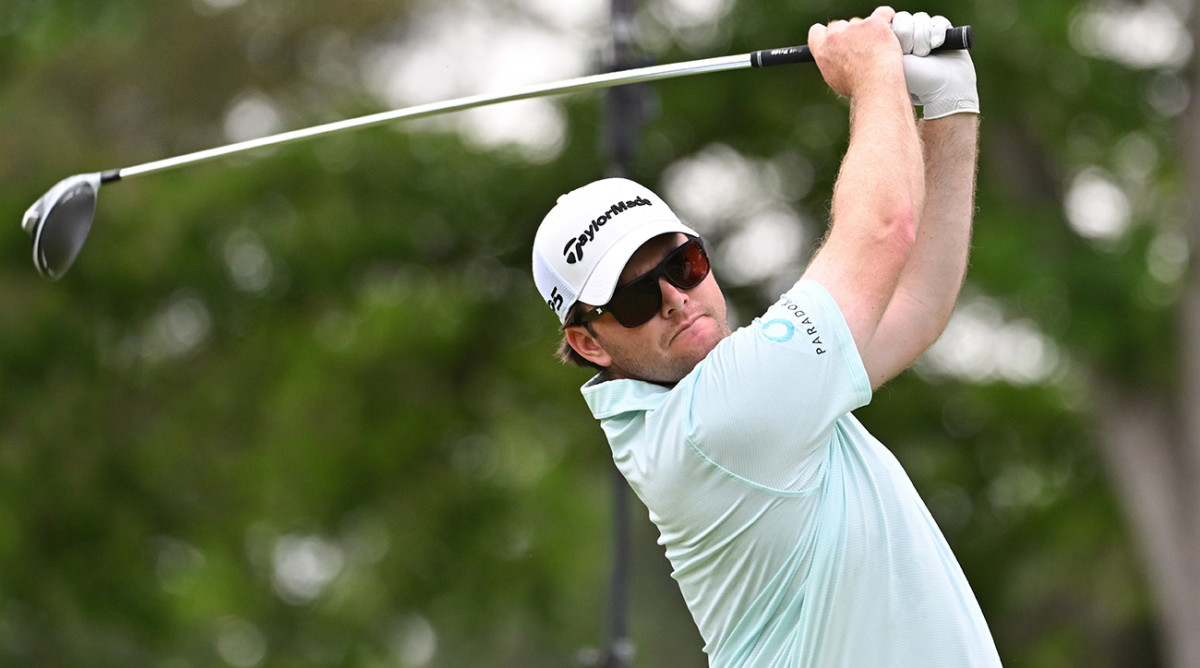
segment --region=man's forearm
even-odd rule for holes
[[[851,102],[850,142],[835,184],[831,206],[831,226],[828,236],[807,267],[803,277],[820,282],[836,300],[860,350],[870,343],[892,298],[915,237],[915,230],[922,211],[925,186],[921,148],[911,104],[904,86],[903,72],[894,64],[874,71],[870,83],[861,87]]]
[[[947,324],[963,282],[967,266],[973,216],[977,152],[978,116],[974,114],[957,114],[940,119],[922,122],[920,131],[925,160],[925,205],[918,223],[915,242],[899,278],[894,295],[881,320],[876,335],[880,345],[873,345],[863,352],[864,360],[873,371],[872,384],[877,386],[907,368],[936,340]]]
[[[853,100],[851,108],[850,141],[835,187],[831,204],[833,224],[860,225],[867,236],[879,236],[876,227],[897,217],[911,216],[914,225],[920,220],[926,188],[925,176],[921,171],[923,150],[917,137],[914,118],[908,98],[902,87],[894,86],[886,92]]]
[[[897,289],[927,305],[930,310],[932,334],[929,343],[936,339],[948,321],[959,293],[967,267],[974,209],[978,146],[978,114],[958,114],[931,121],[923,121],[919,127],[925,159],[925,208],[918,224],[917,239]]]

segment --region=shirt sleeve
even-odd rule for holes
[[[753,323],[738,330],[715,348],[686,380],[692,384],[689,433],[693,446],[727,472],[766,487],[797,491],[810,483],[819,470],[835,421],[871,400],[870,382],[846,322],[831,295],[816,282],[801,280]]]

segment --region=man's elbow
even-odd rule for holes
[[[902,257],[906,258],[912,250],[916,243],[918,214],[915,207],[910,203],[898,203],[887,212],[883,218],[879,231],[881,243]]]

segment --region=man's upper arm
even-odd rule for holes
[[[690,392],[690,435],[699,451],[731,473],[763,485],[783,489],[804,478],[814,463],[825,460],[820,450],[837,420],[870,400],[869,380],[855,345],[834,301],[816,284],[799,284],[756,320],[724,340],[678,388]]]

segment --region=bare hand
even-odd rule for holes
[[[903,82],[903,64],[901,47],[890,25],[895,12],[891,7],[880,6],[867,19],[836,20],[827,25],[815,24],[809,30],[808,43],[815,61],[828,85],[838,94],[850,98],[881,81],[889,81],[898,75]]]

